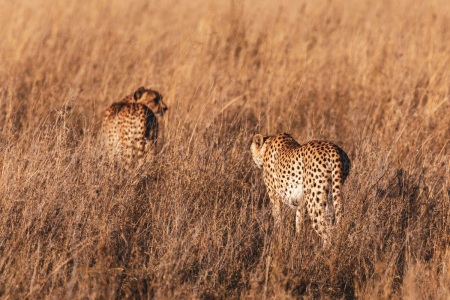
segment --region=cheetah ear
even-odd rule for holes
[[[142,96],[145,91],[145,88],[143,87],[139,87],[141,88],[138,88],[134,94],[134,98],[135,100],[139,100]]]
[[[158,93],[160,92],[154,91],[153,91],[155,96],[154,100],[157,105],[162,99],[162,95],[160,94]]]
[[[263,145],[264,141],[264,137],[260,134],[256,134],[255,136],[254,134],[253,141],[258,148],[259,148]]]

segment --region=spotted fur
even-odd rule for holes
[[[127,96],[119,102],[114,103],[109,107],[104,116],[102,129],[105,146],[111,160],[125,161],[128,167],[143,158],[146,153],[154,156],[158,134],[158,121],[157,116],[162,116],[168,109],[159,93],[153,90],[141,87],[132,94]]]
[[[341,189],[349,173],[351,164],[349,158],[343,150],[333,143],[326,141],[311,141],[304,144],[299,144],[288,133],[265,137],[260,134],[254,135],[251,147],[252,156],[256,165],[263,170],[263,177],[269,197],[273,205],[273,214],[275,222],[278,226],[281,220],[280,211],[280,201],[296,210],[296,218],[295,227],[296,233],[300,234],[300,225],[306,213],[311,220],[313,228],[323,240],[325,244],[329,244],[329,230],[331,225],[339,222],[342,215],[342,204]]]

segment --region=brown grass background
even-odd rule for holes
[[[12,299],[215,298],[283,298],[448,299],[450,295],[450,166],[450,2],[446,0],[414,1],[305,0],[265,1],[105,1],[0,0],[0,298]],[[253,165],[249,151],[251,136],[256,133],[271,134],[288,131],[300,142],[316,139],[333,140],[349,154],[353,167],[344,189],[345,215],[328,250],[323,250],[316,235],[305,222],[301,236],[293,236],[294,211],[283,209],[282,242],[274,243],[270,206],[259,171]],[[143,85],[160,91],[171,109],[162,122],[161,152],[156,160],[128,173],[108,169],[98,135],[102,115],[108,106]]]

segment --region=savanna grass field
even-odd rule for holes
[[[332,0],[242,1],[103,1],[0,0],[0,299],[300,299],[450,299],[450,2],[446,0],[415,1],[411,0],[386,1]],[[299,236],[294,235],[295,211],[283,205],[281,230],[274,231],[271,206],[262,178],[262,171],[254,166],[249,148],[254,134],[290,133],[300,143],[315,139],[331,140],[346,151],[353,164],[343,190],[344,219],[333,230],[332,244],[327,250],[306,220]],[[157,156],[130,171],[110,167],[99,135],[104,112],[111,104],[134,92],[140,85],[160,91],[169,110],[160,120],[161,129]]]

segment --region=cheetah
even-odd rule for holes
[[[272,214],[277,227],[281,221],[280,208],[280,201],[296,210],[295,225],[295,234],[300,235],[300,228],[304,215],[309,215],[314,229],[322,239],[325,246],[329,245],[329,233],[330,225],[339,223],[342,215],[341,189],[350,171],[351,163],[346,153],[339,146],[327,141],[311,141],[301,145],[293,139],[291,135],[284,133],[272,136],[254,135],[252,143],[250,148],[254,162],[258,167],[263,169],[263,178],[272,206]]]
[[[157,116],[162,116],[168,109],[162,98],[161,94],[153,90],[141,87],[132,94],[127,96],[120,101],[112,104],[107,110],[104,117],[102,127],[102,132],[105,146],[112,161],[125,159],[126,166],[130,166],[138,160],[143,158],[145,153],[149,153],[153,156],[156,150],[156,143],[158,136],[158,123]]]

